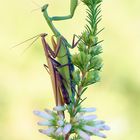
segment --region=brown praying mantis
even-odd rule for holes
[[[53,90],[55,98],[55,101],[57,106],[62,105],[64,105],[64,103],[68,104],[70,103],[70,99],[69,94],[64,84],[65,81],[67,85],[68,86],[74,90],[73,87],[74,89],[73,85],[70,84],[72,83],[68,83],[65,78],[59,71],[58,69],[63,69],[61,68],[67,67],[71,70],[71,67],[73,67],[73,64],[70,62],[67,63],[63,65],[61,64],[57,61],[55,59],[58,55],[63,39],[62,40],[61,38],[59,43],[54,45],[54,40],[52,36],[53,47],[55,50],[53,51],[48,44],[45,39],[46,34],[45,33],[40,35],[41,37],[42,42],[46,58],[48,66],[44,65],[47,70],[47,72],[48,70],[51,78]],[[72,46],[76,46],[78,42],[74,43],[76,44],[72,44]],[[71,74],[70,74],[70,76],[73,76]],[[69,71],[71,72],[73,71]],[[71,77],[69,77],[71,78],[73,77]]]

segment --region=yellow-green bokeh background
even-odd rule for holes
[[[50,15],[58,15],[67,14],[69,11],[69,0],[11,0],[3,0],[0,5],[0,140],[49,140],[49,138],[37,132],[38,127],[36,124],[38,118],[31,113],[35,109],[52,108],[54,104],[53,96],[49,76],[43,67],[45,60],[44,52],[38,39],[37,43],[23,54],[22,52],[30,43],[25,44],[14,49],[10,49],[11,46],[20,42],[39,33],[46,32],[50,35],[52,34],[49,29],[44,19],[40,10],[32,12],[33,9],[37,9],[39,7],[33,3],[37,2],[40,6],[46,3],[50,3],[49,10]],[[106,120],[111,127],[111,131],[107,133],[108,137],[107,140],[140,140],[140,114],[139,110],[140,102],[139,103],[140,95],[140,50],[139,45],[140,37],[140,1],[136,0],[104,0],[102,7],[102,11],[103,19],[100,26],[105,27],[105,29],[100,37],[105,40],[103,44],[104,53],[102,55],[104,62],[104,67],[101,74],[102,78],[101,82],[89,88],[88,92],[86,94],[88,98],[84,106],[94,106],[97,108],[97,112],[96,112],[100,119]],[[79,34],[83,30],[85,22],[85,7],[80,3],[76,11],[75,16],[72,20],[56,22],[55,24],[62,33],[70,40],[71,40],[73,33]],[[94,140],[99,140],[100,138],[93,137]]]

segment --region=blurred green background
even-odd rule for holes
[[[10,49],[10,47],[24,40],[41,33],[46,32],[50,35],[52,35],[40,11],[40,6],[49,2],[49,15],[67,15],[69,12],[69,0],[9,0],[3,0],[0,5],[0,140],[45,140],[49,138],[37,132],[38,127],[36,124],[38,118],[31,113],[35,109],[51,108],[54,106],[54,102],[50,79],[48,74],[42,65],[46,63],[44,53],[39,39],[30,49],[29,49],[23,53],[24,49],[29,45],[29,43],[19,46],[14,49]],[[107,140],[140,140],[140,114],[139,110],[140,102],[140,47],[140,37],[140,1],[136,0],[104,0],[102,7],[103,20],[100,24],[101,27],[105,27],[105,29],[100,36],[100,38],[105,40],[103,46],[104,53],[102,55],[104,62],[104,66],[101,75],[102,79],[101,82],[89,88],[86,93],[87,99],[84,105],[91,107],[93,106],[97,108],[97,114],[99,118],[105,120],[111,127],[111,131],[106,133],[108,136]],[[56,26],[71,42],[73,33],[79,34],[84,30],[85,20],[85,8],[82,3],[80,3],[72,20],[62,21],[54,23]],[[93,137],[94,140],[99,140],[100,138]],[[50,43],[50,39],[48,36],[47,38]]]

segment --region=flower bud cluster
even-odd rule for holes
[[[44,119],[43,121],[39,121],[38,124],[40,126],[44,126],[44,129],[39,129],[39,132],[53,138],[53,139],[64,140],[65,136],[69,133],[70,134],[75,134],[76,137],[71,139],[72,140],[90,140],[91,136],[95,135],[96,136],[104,138],[106,138],[106,135],[100,131],[106,130],[110,130],[110,128],[109,126],[105,124],[105,122],[101,120],[97,120],[97,116],[95,114],[87,115],[85,114],[88,113],[95,112],[96,110],[96,108],[84,108],[80,107],[80,108],[76,114],[71,120],[70,123],[66,122],[65,119],[62,114],[57,114],[56,111],[61,112],[59,111],[64,111],[69,108],[62,106],[57,106],[53,108],[53,111],[46,109],[43,111],[34,111],[34,114]]]
[[[74,54],[72,57],[72,61],[74,65],[78,68],[77,70],[73,72],[73,78],[76,85],[80,85],[80,84],[84,87],[88,86],[89,85],[93,84],[99,81],[100,80],[99,71],[101,70],[103,63],[102,65],[102,60],[100,56],[99,55],[102,51],[102,47],[98,44],[96,44],[98,40],[97,39],[96,37],[94,40],[94,36],[89,33],[86,30],[82,35],[82,40],[79,44],[78,49],[79,47],[79,53]],[[82,74],[85,74],[83,80],[82,78]]]
[[[56,113],[56,111],[61,112],[59,111],[64,111],[65,109],[65,107],[63,106],[57,106],[53,108],[53,111],[46,109],[43,111],[37,111],[39,110],[34,111],[34,114],[44,119],[43,121],[39,121],[37,124],[40,126],[44,126],[44,129],[39,129],[39,132],[55,139],[59,139],[63,140],[65,135],[70,132],[70,131],[72,127],[72,125],[71,124],[66,122],[63,115],[61,113],[59,114]]]
[[[77,86],[81,85],[82,87],[86,87],[99,81],[100,80],[99,71],[101,70],[103,63],[102,65],[102,60],[99,55],[101,52],[102,54],[102,48],[100,44],[103,41],[99,41],[97,35],[103,30],[101,30],[97,32],[97,26],[98,24],[101,20],[100,11],[101,13],[100,5],[102,1],[103,0],[82,0],[82,1],[87,7],[87,19],[86,19],[88,23],[85,27],[87,29],[82,33],[81,37],[81,41],[78,44],[79,53],[76,53],[76,54],[72,56],[72,61],[74,65],[79,69],[73,73],[73,80]]]
[[[81,108],[79,114],[78,112],[76,116],[75,115],[74,121],[75,123],[73,125],[74,130],[76,134],[77,134],[80,139],[85,140],[90,140],[91,136],[95,135],[96,136],[103,138],[107,138],[105,137],[107,136],[100,131],[106,130],[110,130],[110,127],[109,126],[105,124],[105,122],[101,120],[97,120],[97,116],[95,114],[90,115],[86,115],[86,113],[93,112],[97,110],[94,108]]]

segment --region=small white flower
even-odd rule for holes
[[[82,116],[78,119],[81,119],[87,121],[93,120],[97,118],[97,116],[95,115],[89,115],[87,116]]]
[[[38,125],[43,126],[52,126],[52,122],[50,121],[42,121],[41,123],[41,121],[37,123]]]
[[[64,115],[63,114],[59,114],[59,119],[62,120],[64,119]]]
[[[104,122],[106,121],[98,120],[94,122],[95,125],[102,124],[106,123]]]
[[[107,125],[102,125],[101,128],[103,130],[110,130],[110,127]]]
[[[64,128],[60,127],[55,131],[55,135],[59,136],[60,135],[62,134],[63,129]]]
[[[52,111],[48,109],[45,109],[43,110],[49,114],[53,114],[55,112],[52,112]]]
[[[84,125],[83,128],[84,130],[89,132],[94,133],[98,132],[100,130],[97,128],[92,126]]]
[[[78,135],[85,140],[90,140],[90,136],[88,134],[81,130],[77,130]]]
[[[57,126],[63,126],[64,125],[64,121],[62,120],[58,120],[57,124],[59,125]]]
[[[82,112],[78,113],[75,117],[76,121],[77,120],[82,116],[86,113],[85,112]]]
[[[55,118],[51,115],[47,113],[41,111],[37,111],[37,110],[33,112],[34,114],[45,119],[51,120]]]
[[[95,133],[95,135],[103,138],[106,138],[106,135],[100,132],[96,132],[98,133]]]
[[[96,108],[82,108],[81,107],[80,112],[95,112],[96,110]]]
[[[63,106],[57,106],[52,109],[55,111],[65,111],[66,108]]]
[[[100,130],[110,130],[110,127],[108,125],[102,124],[98,124],[94,126]]]
[[[71,124],[67,124],[64,126],[63,133],[65,135],[70,132],[70,131],[72,127],[72,125]]]
[[[53,127],[49,127],[47,130],[39,129],[39,133],[40,132],[43,134],[50,136],[53,134],[54,134],[55,128]]]

